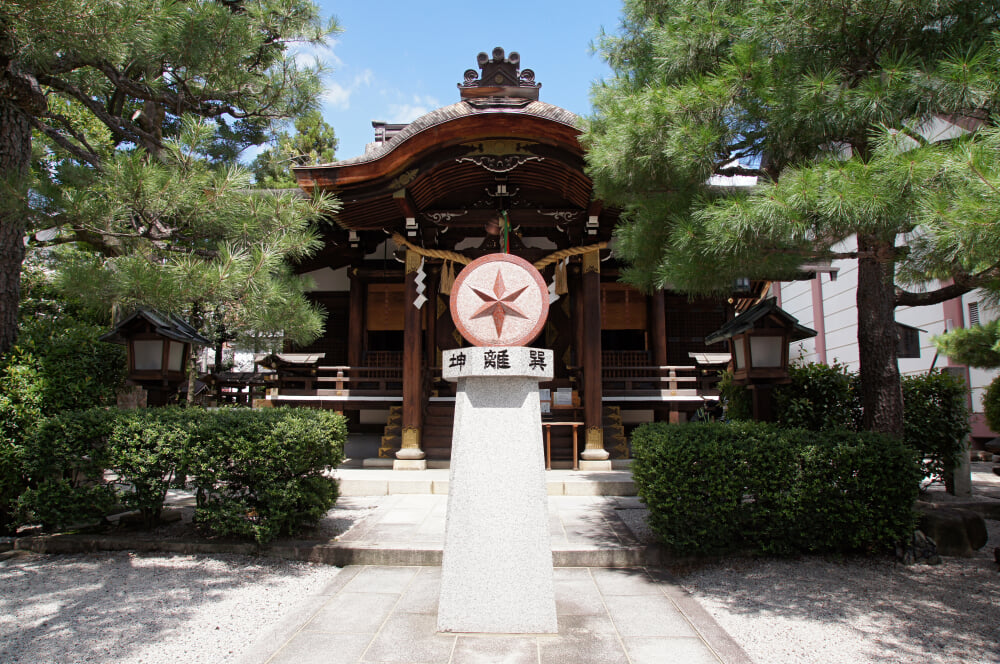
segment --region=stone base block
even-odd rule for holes
[[[362,462],[362,468],[393,468],[395,460],[387,458],[371,457],[373,458],[365,458]]]
[[[582,471],[612,471],[612,460],[606,460],[601,461],[595,460],[581,460],[579,463],[579,469]]]
[[[537,378],[499,376],[460,378],[458,384],[441,589],[438,610],[438,630],[444,632],[515,633],[557,633],[551,550]]]
[[[426,459],[394,459],[392,466],[393,470],[427,470],[427,463]]]

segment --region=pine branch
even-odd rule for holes
[[[89,152],[74,144],[54,128],[42,122],[36,117],[31,117],[32,124],[35,128],[43,133],[55,143],[81,161],[85,162],[94,167],[97,171],[102,172],[103,170],[100,160],[93,152]]]
[[[158,145],[159,142],[154,135],[143,130],[135,124],[129,123],[119,117],[112,115],[95,99],[76,86],[62,79],[47,75],[39,75],[38,79],[40,83],[72,97],[80,102],[90,110],[113,134],[119,142],[131,142],[147,145]]]
[[[992,281],[1000,279],[1000,265],[995,265],[973,275],[963,272],[956,272],[952,278],[954,283],[932,291],[922,292],[912,292],[896,287],[895,292],[895,305],[916,307],[940,303],[967,293]]]

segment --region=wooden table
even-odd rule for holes
[[[579,470],[578,453],[578,427],[583,426],[585,423],[581,421],[543,421],[542,425],[545,431],[546,457],[546,469],[551,471],[551,427],[556,426],[572,426],[572,455],[573,470]]]

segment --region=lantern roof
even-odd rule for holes
[[[718,330],[705,337],[705,343],[710,345],[747,332],[755,327],[778,327],[787,328],[790,332],[790,340],[794,342],[817,336],[817,331],[800,324],[796,318],[779,307],[775,298],[769,298],[757,304],[729,321]],[[770,325],[757,325],[765,322]]]
[[[101,336],[100,340],[124,345],[131,334],[144,331],[152,332],[176,341],[198,345],[211,345],[211,341],[199,334],[196,329],[182,319],[172,314],[164,314],[151,309],[140,308],[116,324],[113,329]]]

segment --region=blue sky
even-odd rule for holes
[[[390,0],[369,3],[339,0],[317,0],[325,17],[336,16],[345,31],[333,39],[331,47],[316,54],[330,66],[323,97],[323,116],[333,126],[340,140],[337,156],[340,160],[362,154],[365,143],[372,141],[371,121],[408,122],[431,110],[460,100],[457,87],[466,69],[478,69],[475,58],[479,52],[491,53],[496,46],[521,54],[521,68],[533,69],[541,86],[540,99],[582,115],[590,114],[589,94],[591,83],[611,75],[606,63],[590,49],[602,30],[616,32],[620,22],[621,0],[539,1],[511,0],[500,3],[419,2]]]

